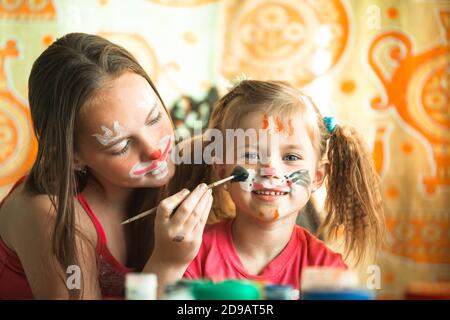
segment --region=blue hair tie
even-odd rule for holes
[[[335,117],[324,117],[324,123],[326,128],[330,135],[331,134],[332,134],[334,130],[337,125]]]

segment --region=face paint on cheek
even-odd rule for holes
[[[159,180],[167,176],[168,172],[168,164],[167,160],[173,144],[174,138],[172,135],[167,135],[160,139],[159,145],[160,149],[160,154],[159,158],[151,161],[143,162],[139,162],[134,165],[130,171],[129,174],[131,178],[141,178],[148,174],[150,174],[155,178]]]
[[[311,183],[309,172],[309,171],[305,169],[301,169],[301,170],[296,171],[286,177],[287,178],[287,182],[291,189],[291,194],[295,194],[299,191],[304,188],[308,191]]]
[[[247,169],[247,170],[249,174],[246,180],[241,182],[239,182],[239,184],[242,190],[249,192],[251,192],[253,189],[253,184],[255,180],[256,175],[256,171],[252,169]]]
[[[278,219],[280,214],[279,213],[278,209],[276,209],[273,215],[274,220],[277,220]]]
[[[113,128],[114,132],[110,129],[104,126],[101,126],[101,130],[103,131],[103,135],[99,134],[94,134],[91,136],[94,136],[98,141],[98,142],[104,146],[108,145],[115,140],[116,140],[124,136],[124,129],[120,126],[119,121],[115,120],[113,124]]]

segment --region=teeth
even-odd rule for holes
[[[286,193],[286,192],[270,191],[254,191],[256,194],[261,195],[267,195],[274,196],[285,195]]]

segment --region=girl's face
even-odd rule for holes
[[[275,221],[299,212],[306,204],[312,192],[322,183],[325,173],[325,165],[317,166],[318,160],[304,122],[300,114],[294,114],[292,118],[286,119],[273,115],[269,115],[259,112],[255,112],[242,117],[239,127],[245,130],[250,129],[258,129],[258,138],[255,144],[244,138],[241,142],[235,140],[235,161],[249,171],[249,178],[244,182],[228,184],[228,190],[237,209],[237,213],[247,214],[253,218],[262,221]],[[235,165],[226,164],[222,168],[222,173],[225,177],[230,175]]]
[[[79,164],[87,166],[92,174],[98,178],[120,187],[157,187],[166,184],[173,175],[174,171],[174,165],[170,160],[170,154],[174,144],[172,124],[161,102],[147,81],[142,77],[134,73],[125,73],[112,81],[87,105],[81,110],[76,140],[77,147],[76,154]]]

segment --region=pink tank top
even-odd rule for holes
[[[79,202],[90,218],[95,227],[98,239],[97,241],[96,252],[98,257],[99,273],[98,277],[103,298],[123,298],[124,294],[124,282],[126,273],[134,271],[133,269],[127,268],[114,258],[107,246],[107,239],[103,227],[90,207],[85,197],[81,193],[76,196]],[[3,240],[0,237],[0,299],[33,299],[33,295],[20,261],[16,253],[6,246]],[[26,179],[22,177],[14,186],[10,193],[19,185]],[[6,199],[6,197],[0,204],[0,207]]]

